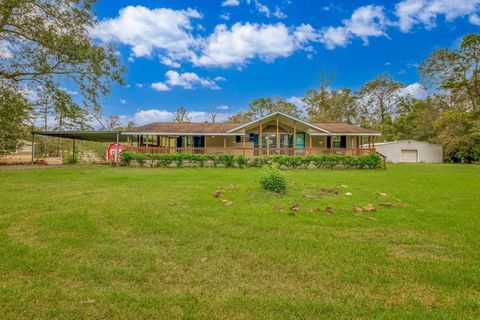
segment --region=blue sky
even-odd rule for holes
[[[230,114],[245,108],[252,99],[264,96],[280,96],[295,102],[309,89],[317,86],[321,72],[337,70],[332,88],[349,87],[355,89],[381,72],[388,72],[408,86],[411,93],[421,94],[416,66],[437,48],[458,46],[461,36],[480,31],[480,0],[409,0],[387,1],[262,0],[180,1],[100,1],[94,7],[100,23],[91,33],[96,41],[115,42],[127,71],[125,75],[126,87],[115,86],[111,95],[102,102],[106,114],[121,115],[124,120],[132,120],[137,124],[153,121],[168,121],[179,106],[185,106],[192,114],[194,121],[204,121],[211,106],[219,106],[220,119],[224,119]]]

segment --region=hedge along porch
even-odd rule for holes
[[[375,152],[374,143],[374,137],[381,134],[375,131],[343,123],[309,123],[280,112],[276,112],[246,124],[236,123],[182,123],[160,122],[148,124],[134,129],[128,132],[122,132],[122,135],[127,136],[127,143],[126,150],[144,153],[186,153],[243,155],[247,157],[262,155],[312,155],[331,154],[356,156]]]

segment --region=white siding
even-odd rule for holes
[[[413,162],[414,157],[416,158],[416,162],[435,163],[441,163],[443,160],[443,149],[441,145],[431,144],[426,142],[410,140],[405,140],[393,142],[376,144],[375,147],[378,152],[386,156],[388,162]]]

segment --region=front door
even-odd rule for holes
[[[298,132],[296,133],[295,144],[296,149],[296,154],[302,154],[304,153],[305,143],[305,133],[303,132]]]

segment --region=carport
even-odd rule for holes
[[[75,141],[79,140],[97,142],[117,142],[117,155],[118,153],[118,143],[127,141],[127,136],[123,135],[121,131],[35,131],[31,132],[32,136],[32,164],[34,163],[35,157],[35,136],[45,136],[49,137],[71,139],[72,141],[72,152],[74,160],[75,158]]]

